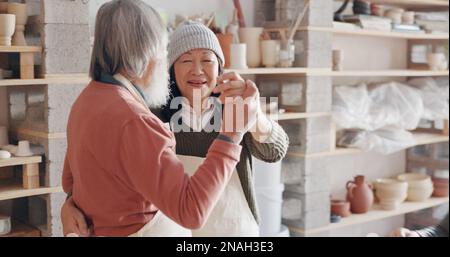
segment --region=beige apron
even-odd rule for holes
[[[259,237],[259,227],[250,209],[246,199],[236,170],[235,170],[230,181],[222,193],[217,204],[216,204],[205,225],[200,229],[192,231],[192,236],[197,237]],[[203,162],[205,158],[178,155],[178,159],[182,161],[186,172],[190,176],[192,176]]]

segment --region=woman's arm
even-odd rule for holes
[[[277,162],[284,158],[287,152],[289,144],[289,138],[281,126],[276,122],[270,119],[264,114],[262,114],[267,121],[267,123],[270,123],[270,133],[262,137],[255,137],[254,133],[248,133],[244,136],[244,140],[251,154],[255,157],[263,161],[271,163]]]

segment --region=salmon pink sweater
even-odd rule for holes
[[[133,98],[131,94],[123,87],[92,81],[84,90],[73,105],[69,118],[67,133],[68,148],[66,154],[62,180],[64,192],[72,192],[74,202],[84,213],[92,227],[95,236],[126,236],[136,232],[152,219],[157,211],[162,211],[165,215],[186,228],[196,229],[202,226],[208,217],[224,188],[228,182],[239,159],[241,151],[241,146],[216,139],[211,146],[206,159],[193,177],[186,176],[182,163],[176,158],[174,134],[153,114]]]

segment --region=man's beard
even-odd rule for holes
[[[169,80],[169,74],[167,68],[167,61],[161,61],[156,64],[149,84],[144,91],[145,96],[147,97],[148,103],[150,108],[158,108],[162,106],[166,105],[170,95]]]

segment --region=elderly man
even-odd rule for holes
[[[73,105],[67,128],[68,146],[63,174],[63,188],[69,195],[70,199],[84,214],[95,236],[189,236],[189,229],[201,228],[232,175],[241,153],[240,141],[247,128],[255,125],[258,93],[254,83],[247,83],[243,97],[252,99],[244,112],[249,114],[242,127],[228,126],[235,118],[223,120],[222,128],[233,128],[233,131],[222,131],[210,147],[205,161],[190,179],[175,154],[175,140],[172,133],[147,107],[156,107],[167,102],[168,92],[167,56],[166,51],[167,37],[161,18],[151,7],[138,0],[114,0],[103,5],[97,15],[94,44],[90,72],[92,80]],[[226,90],[221,94],[227,96]],[[223,115],[230,118],[234,115]]]

